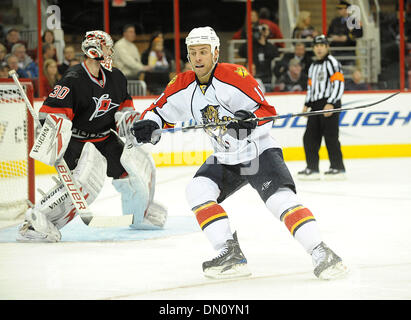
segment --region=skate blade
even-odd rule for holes
[[[40,238],[30,238],[22,236],[17,236],[16,238],[16,242],[23,243],[56,243],[60,241],[56,239]]]
[[[23,233],[17,233],[16,240],[16,242],[27,243],[54,243],[59,242],[61,237],[56,236],[58,235],[52,236],[44,236],[37,232],[28,230],[29,231],[27,231]]]
[[[339,181],[346,180],[347,178],[345,174],[339,174],[335,175],[324,175],[324,180],[331,181]]]
[[[239,264],[235,265],[231,268],[227,270],[223,271],[223,268],[219,267],[220,268],[209,268],[204,271],[204,273],[205,277],[213,279],[227,279],[238,278],[247,277],[251,275],[251,273],[248,268],[246,264]]]
[[[299,175],[297,175],[298,180],[307,181],[314,181],[321,180],[320,174],[313,174],[309,176]]]
[[[324,280],[331,280],[345,277],[347,275],[349,271],[347,266],[345,266],[342,262],[338,262],[337,264],[326,269],[319,275],[319,279]]]

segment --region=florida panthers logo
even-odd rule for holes
[[[227,116],[223,116],[220,120],[219,112],[218,110],[219,106],[208,105],[208,106],[202,109],[201,112],[203,123],[214,123],[219,124],[219,123],[231,120],[232,118]],[[229,148],[229,143],[222,138],[226,133],[227,129],[226,126],[219,126],[213,129],[211,128],[206,128],[205,130],[207,134],[216,140],[219,144],[225,148]]]
[[[95,110],[89,119],[89,121],[91,121],[95,118],[101,117],[102,116],[114,108],[118,107],[119,105],[120,104],[113,103],[111,98],[109,98],[109,94],[103,94],[100,98],[92,97],[96,105]]]

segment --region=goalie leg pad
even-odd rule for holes
[[[129,176],[126,178],[113,180],[113,184],[117,191],[121,192],[122,202],[122,211],[124,215],[129,214],[133,214],[133,224],[130,226],[137,229],[143,229],[162,228],[167,218],[167,211],[162,205],[153,202],[155,190],[155,165],[152,156],[141,147],[136,146],[132,148],[125,146],[123,153],[120,160],[122,164]]]
[[[137,179],[139,183],[146,186],[149,193],[149,203],[153,200],[155,191],[156,171],[155,164],[152,156],[141,147],[138,146],[130,147],[126,145],[124,148],[120,161],[130,177]]]
[[[156,230],[164,228],[164,226],[167,220],[167,209],[162,205],[153,201],[148,207],[146,211],[143,219],[141,223],[136,223],[134,220],[133,223],[130,227],[140,230]]]
[[[113,179],[112,183],[116,190],[121,193],[122,207],[122,211],[123,215],[133,214],[133,223],[139,224],[143,221],[144,215],[149,203],[149,194],[147,186],[139,179],[130,175],[129,177],[120,179]]]
[[[106,160],[91,142],[87,142],[83,148],[78,164],[73,171],[73,176],[89,206],[97,197],[104,184],[106,174],[107,164]],[[45,196],[36,204],[34,209],[43,213],[59,230],[76,216],[76,210],[69,197],[69,195],[65,188],[63,183],[60,182],[47,192]]]

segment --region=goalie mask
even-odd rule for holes
[[[96,30],[94,31],[88,31],[84,38],[81,46],[82,50],[87,57],[100,61],[101,65],[108,71],[112,71],[113,57],[114,56],[113,41],[110,35],[103,31]],[[104,54],[103,47],[104,45],[108,52]]]

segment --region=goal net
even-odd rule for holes
[[[35,178],[34,171],[34,160],[29,157],[29,153],[34,141],[34,127],[32,118],[18,89],[12,79],[1,79],[0,84],[0,220],[13,220],[19,218],[27,209],[30,203],[34,203],[34,182]],[[20,81],[28,97],[33,105],[33,87],[31,82],[27,81]]]

